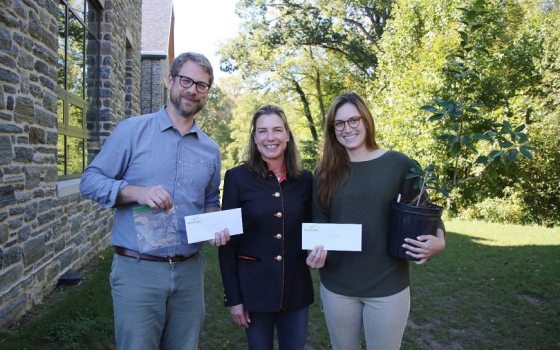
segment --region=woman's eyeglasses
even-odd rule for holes
[[[363,117],[352,117],[345,121],[342,120],[338,120],[334,121],[333,125],[336,130],[340,131],[344,130],[345,126],[345,124],[348,124],[350,128],[354,129],[358,127],[362,118]]]

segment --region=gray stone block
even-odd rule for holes
[[[0,165],[5,164],[9,164],[14,158],[14,154],[13,152],[11,138],[8,136],[0,136]]]
[[[56,145],[58,140],[58,134],[55,132],[48,131],[46,135],[45,144],[50,145]]]
[[[3,266],[6,267],[15,264],[22,261],[23,257],[22,254],[22,250],[20,246],[12,246],[5,249],[4,250],[3,257],[4,255]]]
[[[30,123],[34,122],[35,112],[33,101],[31,98],[22,96],[17,96],[16,101],[14,114],[16,122],[25,123]]]
[[[8,225],[3,223],[1,224],[0,225],[0,245],[2,245],[6,243],[8,241],[9,237],[9,232]],[[0,263],[0,268],[2,265],[2,263]]]
[[[25,222],[29,222],[33,220],[37,217],[37,212],[38,204],[36,203],[31,203],[24,208],[24,220]]]
[[[14,216],[18,215],[23,214],[24,210],[22,207],[12,207],[11,209],[10,207],[9,214],[10,216]]]
[[[28,28],[30,35],[36,39],[41,39],[43,30],[39,19],[33,11],[29,11],[29,17]]]
[[[52,91],[56,90],[55,89],[56,84],[54,80],[44,76],[40,76],[39,79],[42,85]]]
[[[36,60],[34,64],[34,69],[38,72],[48,76],[49,72],[49,67],[45,62],[38,60]]]
[[[71,234],[79,234],[81,226],[82,226],[83,219],[81,215],[77,215],[76,217],[72,218],[71,230]]]
[[[29,139],[29,143],[32,144],[44,144],[45,142],[45,130],[41,128],[33,127],[30,128]]]
[[[34,97],[38,99],[42,99],[44,95],[41,87],[35,84],[30,84],[29,87],[30,92],[33,96]]]
[[[4,92],[8,94],[16,94],[17,92],[17,90],[12,86],[8,85],[4,85],[3,88],[4,88]]]
[[[41,173],[40,168],[36,167],[25,167],[25,188],[29,190],[37,187],[40,185],[41,177]]]
[[[32,233],[32,230],[30,226],[28,225],[29,226],[25,226],[18,231],[18,241],[21,242],[28,240]]]
[[[0,124],[0,132],[7,133],[12,133],[17,134],[23,132],[23,129],[20,127],[16,125],[10,124]]]
[[[15,288],[14,295],[16,296],[12,299],[3,298],[9,301],[5,302],[6,306],[0,309],[0,328],[8,325],[8,321],[10,320],[10,316],[16,315],[22,313],[29,301],[29,298],[27,293],[22,292],[20,288]]]
[[[14,0],[12,8],[15,10],[16,14],[18,14],[20,17],[25,18],[27,17],[28,9],[20,0]]]
[[[43,107],[48,111],[50,111],[54,113],[57,113],[58,104],[57,103],[57,97],[55,94],[48,91],[45,91],[43,99]]]
[[[46,213],[38,216],[38,223],[39,225],[43,225],[54,221],[56,220],[56,215],[54,211],[51,211]]]
[[[25,163],[31,163],[33,160],[33,149],[25,147],[14,147],[15,157],[15,161]]]
[[[56,181],[58,177],[56,165],[54,166],[52,166],[48,167],[45,173],[44,178],[44,182],[48,182],[47,183]]]
[[[68,249],[60,255],[59,256],[57,260],[58,260],[59,264],[61,270],[63,270],[71,265],[73,258],[73,253],[71,249]]]
[[[0,207],[5,207],[3,206],[11,205],[16,203],[15,193],[15,189],[12,185],[9,185],[5,186],[0,186]]]
[[[33,69],[34,63],[33,65],[34,60],[33,56],[30,55],[22,52],[18,56],[18,64],[20,67],[21,68],[28,70],[29,70]]]
[[[0,67],[0,80],[10,83],[14,83],[15,84],[19,83],[19,78],[18,74],[10,70]]]
[[[6,29],[2,27],[0,29],[0,50],[4,52],[11,52],[12,50],[12,43],[11,32]]]
[[[12,216],[12,219],[8,221],[9,228],[12,232],[13,231],[17,230],[22,226],[23,220],[21,217],[17,217],[13,218]]]
[[[4,25],[4,27],[10,27],[15,29],[19,29],[19,27],[20,21],[14,16],[13,16],[6,11],[2,11],[1,13],[0,11],[0,23]]]
[[[43,110],[45,109],[36,108],[35,111],[35,120],[38,125],[45,127],[52,128],[56,127],[57,120],[56,113],[49,111]]]
[[[15,103],[13,96],[8,96],[6,100],[6,110],[13,111]]]
[[[39,213],[43,213],[49,210],[57,205],[55,199],[49,198],[47,199],[41,200],[38,204],[38,211]]]
[[[0,63],[1,63],[5,66],[11,68],[17,68],[17,64],[16,62],[11,56],[0,54]],[[10,53],[7,51],[5,51],[5,53]]]
[[[51,65],[56,66],[58,57],[55,51],[49,49],[42,46],[36,45],[35,45],[33,49],[33,54],[40,59]]]
[[[25,266],[29,266],[41,259],[45,254],[45,241],[43,236],[42,236],[29,240],[23,243],[23,258]]]

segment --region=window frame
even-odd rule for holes
[[[63,70],[63,79],[58,79],[56,84],[57,104],[62,100],[62,116],[57,106],[57,130],[59,139],[62,138],[63,145],[57,144],[56,153],[57,173],[59,181],[79,178],[88,164],[88,146],[91,136],[88,127],[88,119],[98,120],[97,116],[89,116],[89,107],[98,103],[99,93],[99,64],[101,42],[99,38],[100,26],[99,20],[93,25],[87,24],[87,18],[90,11],[99,11],[100,9],[96,1],[88,0],[83,0],[84,12],[81,16],[72,7],[68,0],[59,0],[59,7],[59,29],[61,19],[64,18],[64,40],[59,40],[64,46],[63,64],[57,64],[58,71]],[[82,28],[81,40],[83,44],[81,55],[83,62],[81,69],[82,84],[81,89],[82,97],[68,90],[69,84],[68,61],[69,24],[69,20],[78,21]],[[68,137],[79,138],[83,143],[81,158],[81,171],[77,173],[68,173],[69,157],[71,150],[68,145]],[[70,105],[76,106],[81,109],[81,126],[71,125],[70,116]],[[90,40],[96,41],[95,59],[92,65],[88,59],[88,44]],[[88,85],[88,64],[95,72],[93,89],[97,90],[90,93]],[[60,32],[56,37],[60,38]],[[64,10],[64,14],[60,13]]]

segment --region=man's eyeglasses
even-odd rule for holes
[[[193,84],[196,84],[196,89],[199,93],[203,94],[205,93],[209,90],[210,86],[210,85],[204,82],[199,81],[195,81],[192,79],[188,77],[180,75],[176,76],[179,77],[179,83],[183,88],[187,89],[193,86]]]
[[[358,127],[362,118],[360,117],[352,117],[345,121],[341,120],[336,120],[333,124],[334,128],[338,131],[340,131],[344,130],[346,122],[348,124],[350,128],[354,129]]]

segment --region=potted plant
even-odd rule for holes
[[[389,254],[395,257],[404,259],[415,260],[414,258],[406,254],[406,249],[402,248],[405,238],[417,239],[415,238],[420,235],[435,235],[444,209],[443,207],[431,202],[427,195],[427,189],[432,188],[446,197],[449,194],[447,188],[442,187],[438,184],[433,165],[428,166],[425,170],[417,163],[417,166],[412,168],[406,178],[409,179],[417,179],[416,185],[419,189],[419,193],[414,199],[407,203],[401,201],[400,194],[392,203],[391,233],[389,241]]]
[[[533,147],[528,144],[528,135],[524,132],[525,124],[514,126],[509,120],[507,113],[499,114],[486,108],[485,104],[475,99],[480,96],[475,93],[479,87],[481,78],[477,70],[477,58],[487,54],[486,49],[480,45],[477,35],[484,24],[478,21],[486,12],[483,1],[477,1],[468,8],[461,8],[463,29],[458,30],[460,41],[457,51],[448,57],[448,62],[444,70],[445,75],[449,82],[444,98],[434,98],[434,104],[422,106],[421,109],[431,114],[427,121],[437,123],[437,140],[444,143],[446,152],[445,167],[439,165],[445,176],[437,177],[434,165],[428,166],[425,171],[419,166],[412,169],[406,178],[418,178],[419,197],[411,203],[402,203],[398,198],[392,202],[392,230],[389,242],[389,254],[411,260],[402,247],[405,237],[414,238],[423,234],[435,234],[444,207],[430,203],[425,191],[430,187],[445,197],[447,209],[453,208],[453,190],[467,182],[479,179],[487,167],[503,162],[510,163],[521,157],[532,159]],[[444,182],[438,181],[439,178],[446,178]]]

